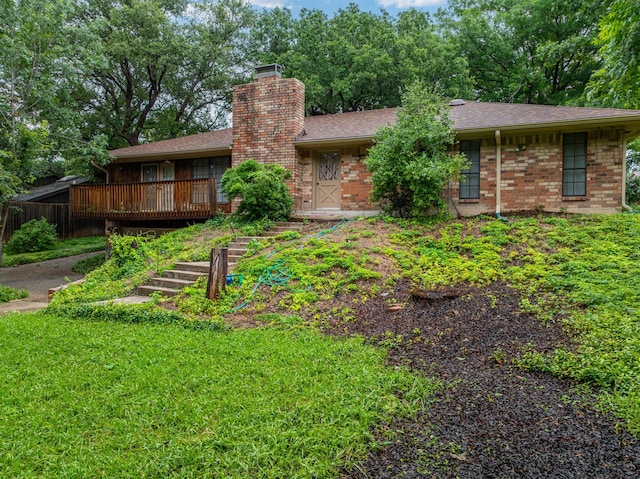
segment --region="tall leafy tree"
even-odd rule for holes
[[[324,114],[399,106],[405,87],[418,80],[428,82],[448,97],[469,96],[471,92],[466,63],[454,50],[444,45],[428,15],[412,9],[395,18],[384,12],[377,14],[362,11],[354,3],[330,17],[318,10],[303,10],[298,19],[293,19],[286,10],[267,13],[254,31],[254,37],[263,39],[263,48],[258,52],[261,61],[276,62],[285,65],[285,75],[294,76],[306,84],[307,110],[309,114]]]
[[[70,2],[63,0],[56,2],[44,0],[1,0],[0,5],[0,16],[3,20],[0,29],[0,262],[2,257],[2,242],[9,211],[9,203],[14,195],[23,191],[33,180],[34,162],[52,161],[51,127],[45,118],[58,107],[56,93],[60,87],[60,80],[65,71],[65,62],[60,60],[69,52],[69,46],[61,32],[65,27],[65,20],[71,8]]]
[[[243,77],[248,68],[245,36],[255,16],[250,4],[244,0],[228,0],[189,2],[185,0],[86,0],[79,9],[75,24],[77,42],[84,46],[83,77],[74,90],[75,98],[84,113],[85,137],[97,131],[108,132],[110,148],[132,145],[210,129],[224,122],[231,85]]]
[[[597,0],[450,0],[448,12],[440,15],[441,23],[448,33],[450,41],[455,44],[461,56],[467,59],[477,96],[481,100],[549,104],[565,104],[578,102],[593,71],[599,67],[594,40],[597,33],[597,23],[604,9],[604,1]]]
[[[592,103],[618,107],[640,109],[640,9],[636,0],[613,0],[606,14],[600,19],[598,36],[596,43],[599,48],[599,55],[602,60],[602,68],[595,72],[588,90],[588,100]]]

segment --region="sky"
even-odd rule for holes
[[[446,6],[447,0],[337,0],[318,0],[312,1],[290,0],[250,0],[252,4],[259,8],[272,8],[278,6],[282,8],[289,8],[295,16],[298,14],[302,8],[322,10],[330,16],[332,16],[340,9],[347,7],[350,3],[354,3],[358,5],[362,11],[367,11],[377,13],[382,9],[386,10],[390,14],[395,15],[404,9],[415,8],[432,13],[436,12],[438,8]]]

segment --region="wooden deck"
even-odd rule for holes
[[[145,220],[162,219],[205,219],[214,215],[218,210],[216,182],[214,178],[122,184],[80,185],[72,185],[70,192],[71,216],[78,218],[89,218]]]

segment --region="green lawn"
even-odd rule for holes
[[[383,354],[355,339],[338,341],[305,329],[256,329],[225,332],[166,324],[130,324],[62,318],[40,313],[0,316],[0,477],[76,477],[133,477],[317,478],[334,477],[338,465],[347,464],[365,451],[371,427],[393,414],[405,412],[428,397],[429,385],[404,371],[385,368]],[[405,392],[403,401],[398,400],[397,392]]]

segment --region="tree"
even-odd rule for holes
[[[293,202],[285,181],[291,178],[291,172],[277,164],[261,164],[251,158],[234,168],[227,169],[222,178],[221,185],[224,192],[230,200],[241,198],[242,200],[236,212],[238,216],[249,221],[255,221],[265,219],[273,221],[286,221],[290,218]]]
[[[603,11],[604,2],[600,0],[479,0],[450,0],[448,12],[440,14],[441,23],[448,34],[448,41],[454,43],[460,55],[467,59],[478,100],[549,104],[565,104],[578,102],[593,71],[599,67],[594,40],[597,33],[596,25]]]
[[[56,93],[60,87],[59,80],[65,70],[65,62],[60,60],[68,53],[69,44],[60,33],[64,28],[71,5],[68,1],[53,2],[45,0],[3,0],[0,4],[0,13],[3,23],[0,33],[0,263],[2,259],[2,248],[10,201],[17,194],[22,192],[33,181],[34,162],[44,162],[53,160],[52,128],[46,120],[47,114],[57,108]]]
[[[244,0],[227,0],[191,2],[184,0],[88,0],[80,5],[75,21],[75,42],[83,47],[82,76],[73,89],[73,97],[83,114],[83,138],[89,138],[97,132],[108,133],[108,147],[116,148],[208,130],[225,124],[232,84],[243,80],[248,69],[245,37],[255,15],[250,4]]]
[[[278,10],[265,14],[254,29],[253,38],[262,40],[262,47],[258,52],[258,58],[263,62],[284,64],[286,76],[299,78],[306,86],[307,114],[327,114],[399,106],[404,88],[418,80],[430,83],[444,95],[451,97],[470,97],[471,89],[465,60],[454,56],[458,53],[447,46],[437,34],[428,14],[413,10],[403,13],[396,19],[384,12],[377,14],[360,11],[357,5],[351,4],[331,18],[321,11],[303,9],[298,19],[292,19],[290,12]]]
[[[599,32],[596,44],[599,48],[599,55],[602,60],[602,68],[596,71],[591,80],[587,94],[588,103],[617,107],[640,109],[640,10],[636,1],[632,0],[613,0],[606,15],[601,18],[599,25]]]
[[[415,84],[410,87],[404,97],[402,107],[398,110],[396,124],[382,128],[375,134],[373,147],[369,151],[365,163],[372,175],[373,186],[371,194],[371,201],[380,201],[385,209],[402,217],[423,215],[435,209],[442,213],[446,206],[444,195],[445,188],[449,180],[458,176],[466,161],[462,156],[446,154],[448,149],[455,139],[455,133],[452,128],[448,113],[448,108],[443,100],[422,84]]]

